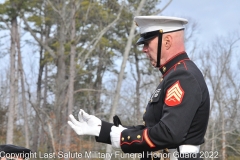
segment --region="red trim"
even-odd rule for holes
[[[186,60],[191,60],[187,58],[188,59],[185,59],[181,60],[176,63],[174,64],[176,65],[174,65],[170,68],[168,70],[163,76],[164,77],[172,68],[176,66],[177,63],[182,62]],[[186,63],[185,66],[185,67],[187,71]]]
[[[139,140],[135,140],[131,142],[122,142],[120,145],[120,146],[124,144],[126,144],[130,145],[135,142],[141,143],[142,141],[143,143],[143,137],[141,136],[142,137],[141,141]],[[123,136],[120,136],[120,141],[122,137]]]
[[[120,143],[120,147],[121,146],[125,144],[130,145],[136,142],[137,143],[139,143],[143,142],[143,138],[150,147],[151,148],[155,147],[155,146],[152,142],[148,136],[147,130],[146,128],[143,132],[143,136],[141,136],[141,140],[136,140],[129,142],[125,142]],[[120,137],[120,142],[121,142],[122,136],[121,134]]]
[[[175,55],[168,60],[162,65],[158,68],[160,69],[169,62],[176,57],[181,54],[185,53],[187,52],[183,51]]]
[[[150,147],[150,148],[154,148],[155,146],[148,136],[147,130],[146,128],[143,132],[143,136],[146,142]]]
[[[187,67],[184,61],[183,62],[184,66],[187,71]]]
[[[126,144],[130,145],[135,142],[137,142],[141,143],[142,141],[143,140],[139,141],[141,140],[135,140],[131,142],[124,142],[119,145],[123,146],[121,145]]]

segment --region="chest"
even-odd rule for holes
[[[163,107],[164,103],[164,94],[163,81],[162,81],[155,90],[150,97],[144,114],[143,116],[143,120],[146,127],[147,126],[152,127],[153,126],[157,123],[158,123],[162,116]]]

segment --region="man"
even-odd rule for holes
[[[114,126],[113,124],[103,121],[92,115],[89,115],[82,110],[79,113],[79,122],[71,114],[69,124],[74,129],[77,134],[82,135],[96,135],[96,141],[111,144],[116,148],[121,148],[124,153],[144,153],[143,159],[160,159],[154,155],[155,151],[162,150],[166,152],[170,152],[170,160],[181,159],[201,159],[199,154],[200,146],[204,141],[204,137],[207,127],[209,115],[209,109],[210,103],[208,90],[202,74],[197,67],[189,58],[185,52],[184,41],[184,26],[188,21],[182,18],[159,16],[138,16],[134,18],[136,23],[140,28],[141,36],[137,43],[138,45],[143,44],[143,51],[149,58],[153,66],[158,68],[162,74],[162,79],[159,85],[151,96],[143,116],[144,125],[130,127]],[[151,156],[148,155],[150,151]]]
[[[22,160],[29,158],[29,156],[31,152],[31,150],[24,147],[18,146],[7,144],[5,145],[0,145],[0,160]]]

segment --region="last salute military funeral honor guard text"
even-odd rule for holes
[[[138,16],[134,19],[140,30],[141,36],[136,44],[143,44],[143,50],[150,60],[153,66],[158,68],[162,74],[162,80],[150,97],[143,118],[144,124],[136,126],[128,127],[123,125],[115,126],[113,123],[105,122],[94,116],[86,113],[81,109],[78,116],[78,122],[71,114],[68,123],[78,135],[92,135],[96,136],[96,141],[111,144],[116,148],[120,148],[125,153],[146,153],[159,151],[169,152],[170,160],[180,160],[201,159],[199,154],[200,150],[200,146],[204,141],[204,137],[207,127],[209,115],[210,102],[208,89],[203,76],[201,72],[195,64],[189,58],[184,47],[184,25],[187,24],[187,20],[182,18],[159,16]],[[142,159],[160,159],[160,157],[153,157],[145,155]],[[174,151],[187,156],[179,157],[174,157]]]

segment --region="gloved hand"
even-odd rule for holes
[[[79,135],[88,135],[99,136],[101,128],[102,122],[100,119],[93,115],[90,115],[81,109],[80,110],[78,114],[78,119],[79,121],[76,120],[72,114],[69,115],[70,121],[68,121],[68,123],[73,130]]]
[[[118,127],[114,126],[111,127],[111,131],[110,133],[111,139],[111,143],[114,148],[120,148],[120,136],[122,131],[126,129],[128,129],[120,125]]]

